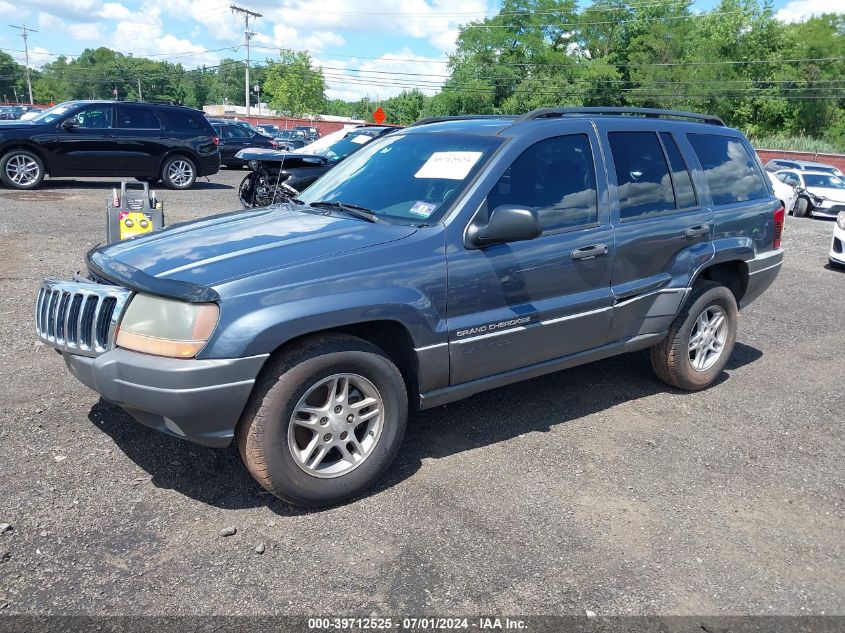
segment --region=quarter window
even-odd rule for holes
[[[592,153],[589,138],[584,134],[574,134],[545,139],[529,147],[513,162],[488,195],[487,203],[490,211],[499,206],[505,204],[537,209],[543,230],[552,230],[596,223],[598,219],[596,179]]]
[[[650,132],[610,132],[608,137],[616,173],[621,220],[627,220],[645,218],[676,211],[677,206],[667,161],[656,133]]]
[[[711,134],[688,134],[687,137],[702,166],[714,205],[720,205],[765,198],[770,195],[750,148],[740,138]]]

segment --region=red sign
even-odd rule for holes
[[[386,117],[385,113],[380,106],[373,112],[373,118],[376,124],[381,125],[384,121]]]

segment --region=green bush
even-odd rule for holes
[[[772,149],[790,151],[796,151],[826,153],[845,153],[845,136],[838,142],[831,140],[819,139],[806,136],[794,136],[776,134],[772,135],[751,136],[750,140],[753,146],[758,149]]]

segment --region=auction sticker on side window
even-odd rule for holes
[[[482,155],[482,152],[468,151],[454,151],[450,152],[435,152],[417,172],[414,178],[424,178],[458,180],[463,180]]]

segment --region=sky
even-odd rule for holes
[[[308,50],[327,78],[327,97],[354,100],[362,97],[385,98],[416,85],[430,95],[446,77],[446,56],[454,50],[459,25],[496,14],[501,2],[494,0],[332,0],[238,0],[234,3],[263,15],[250,21],[252,61],[261,61],[276,54],[279,48]],[[242,16],[234,15],[229,7],[233,0],[0,0],[0,14],[6,18],[0,28],[0,47],[23,64],[23,44],[19,31],[6,23],[23,24],[37,31],[29,35],[30,65],[36,67],[53,60],[60,53],[72,58],[86,48],[105,46],[124,53],[178,62],[187,68],[216,65],[222,57],[244,59],[244,24]],[[773,5],[780,20],[796,21],[831,10],[831,0],[774,0]],[[710,9],[717,0],[699,0],[693,9]]]

